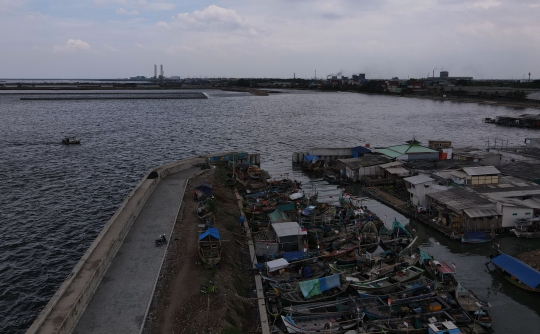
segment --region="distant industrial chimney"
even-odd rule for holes
[[[154,68],[154,79],[157,80],[157,66],[155,63]]]
[[[163,79],[164,77],[163,65],[160,65],[160,79]]]

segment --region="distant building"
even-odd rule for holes
[[[441,71],[440,73],[440,77],[443,78],[448,78],[449,74],[449,72],[447,71]]]
[[[360,73],[359,76],[358,74],[359,80],[365,80],[366,78],[364,73]]]
[[[391,159],[408,161],[415,160],[439,160],[439,152],[429,148],[419,145],[419,142],[413,140],[406,143],[408,144],[391,146],[386,148],[377,148],[375,152],[385,155]]]
[[[440,186],[436,180],[424,174],[414,176],[405,178],[404,179],[407,190],[410,194],[410,200],[414,205],[421,206],[426,206],[426,195],[432,193],[443,191],[449,189],[448,187]]]

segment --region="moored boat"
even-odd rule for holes
[[[504,278],[511,283],[525,290],[536,292],[540,292],[540,272],[514,257],[497,251],[496,254],[491,256],[491,263],[495,266],[495,270]]]
[[[276,318],[282,313],[283,309],[281,302],[276,292],[270,289],[267,293],[266,297],[265,306],[268,314],[274,318]]]
[[[482,301],[470,290],[464,287],[459,283],[455,292],[455,296],[456,300],[460,306],[469,316],[474,322],[484,327],[491,327],[492,319],[489,313],[488,309],[490,305],[488,302]]]
[[[440,334],[444,333],[449,334],[459,334],[460,332],[453,323],[454,320],[452,316],[445,312],[437,312],[429,315],[421,315],[409,316],[401,318],[372,321],[369,325],[385,333],[401,333],[414,334],[419,333]],[[434,331],[440,328],[443,328],[448,331]],[[453,331],[449,331],[450,328]],[[436,328],[431,327],[432,325]]]
[[[281,317],[287,329],[288,333],[318,333],[325,332],[338,334],[343,333],[356,326],[363,315],[357,313],[355,310],[349,313],[340,314],[339,317],[332,315],[311,315],[307,316],[301,315],[293,315],[289,314]]]
[[[219,232],[216,228],[210,227],[205,231],[199,234],[199,238],[198,245],[199,254],[204,264],[212,267],[220,262],[221,258],[221,241]]]
[[[333,275],[312,280],[299,282],[299,290],[282,293],[280,297],[284,305],[294,305],[307,303],[318,302],[333,300],[345,293],[351,282],[347,282],[341,285],[340,275]]]
[[[521,238],[530,238],[528,239],[536,238],[540,238],[540,217],[534,217],[536,218],[524,219],[519,219],[516,223],[516,227],[510,230],[518,237]]]

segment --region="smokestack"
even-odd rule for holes
[[[164,77],[163,65],[160,65],[160,72],[161,78],[165,78]]]
[[[157,66],[155,63],[154,68],[154,79],[157,79]]]

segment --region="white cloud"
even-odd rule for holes
[[[139,15],[139,12],[136,10],[132,10],[130,11],[123,8],[119,8],[116,10],[116,14],[120,15],[124,15],[133,16]]]
[[[223,8],[215,5],[210,5],[201,11],[197,10],[192,13],[181,13],[176,16],[176,20],[182,28],[189,30],[206,31],[231,31],[242,32],[251,35],[258,35],[258,30],[250,22],[242,17],[235,10]]]
[[[475,2],[471,5],[474,7],[477,7],[486,9],[486,10],[490,8],[491,7],[499,7],[501,4],[501,2],[492,0],[485,0],[483,1]]]
[[[126,7],[144,9],[155,11],[165,11],[174,9],[176,6],[176,4],[165,0],[108,0],[93,0],[94,4],[101,6],[114,5],[120,5]]]
[[[116,48],[110,45],[104,45],[104,48],[109,51],[112,52],[117,52],[120,51]]]
[[[83,41],[79,39],[70,39],[63,45],[58,45],[53,47],[53,51],[57,53],[60,52],[71,52],[79,50],[90,50],[90,45],[86,42]]]
[[[170,29],[170,28],[169,24],[163,21],[161,21],[157,23],[156,26],[168,29]]]

